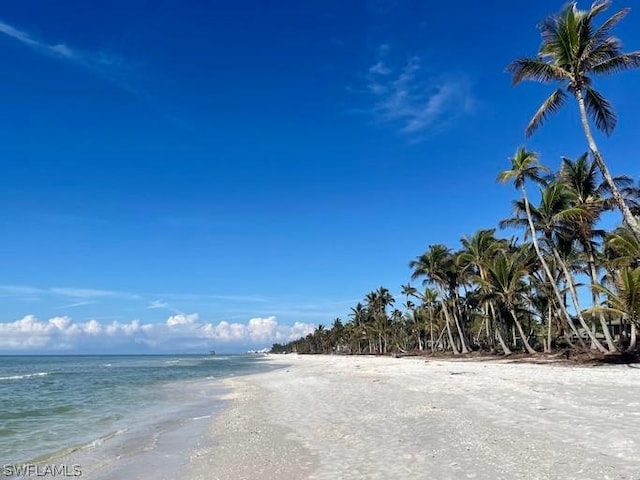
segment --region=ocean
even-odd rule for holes
[[[234,355],[224,356],[190,355],[124,356],[0,356],[0,478],[26,476],[50,477],[115,478],[179,478],[190,452],[202,445],[213,417],[224,405],[221,378],[273,368],[256,356]],[[14,465],[25,465],[35,470],[19,472]],[[37,470],[38,466],[55,471]]]

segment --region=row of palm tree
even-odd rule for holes
[[[402,286],[403,303],[399,306],[390,291],[382,286],[366,295],[363,301],[352,308],[348,322],[337,318],[329,330],[320,325],[313,334],[285,345],[274,345],[273,352],[379,354],[418,351],[449,351],[457,355],[480,349],[509,355],[518,350],[533,355],[559,348],[573,348],[605,354],[636,351],[636,329],[640,321],[640,191],[629,176],[612,176],[592,135],[591,124],[609,136],[614,130],[617,118],[607,99],[593,87],[593,76],[613,73],[640,66],[640,52],[622,53],[620,41],[611,35],[612,28],[628,14],[628,9],[621,10],[596,27],[594,19],[611,5],[609,0],[596,0],[589,10],[579,10],[575,1],[540,24],[542,44],[536,57],[516,59],[507,69],[516,85],[524,80],[561,83],[537,111],[525,130],[529,136],[553,113],[557,112],[570,96],[576,99],[589,150],[577,159],[562,158],[561,165],[555,172],[540,164],[538,154],[521,146],[511,158],[509,168],[498,175],[499,182],[512,183],[522,197],[514,202],[513,216],[498,223],[500,228],[522,229],[524,240],[496,237],[496,229],[484,229],[461,239],[458,250],[437,243],[409,263],[412,281],[423,281],[420,290],[408,284]],[[599,228],[603,215],[616,209],[622,214],[623,225],[610,233]],[[530,197],[526,186],[534,185],[539,193],[537,202]]]

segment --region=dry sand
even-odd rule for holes
[[[288,356],[271,356],[269,360],[286,366],[280,370],[227,380],[231,388],[230,407],[214,421],[210,433],[212,445],[193,453],[187,475],[190,480],[273,479],[608,479],[625,480],[640,479],[640,369],[626,366],[573,367],[487,361],[450,361],[407,358]]]

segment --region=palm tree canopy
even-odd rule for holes
[[[581,219],[589,216],[589,212],[580,206],[575,204],[575,193],[565,184],[558,182],[553,182],[541,189],[540,194],[541,198],[538,206],[530,205],[530,212],[535,228],[548,236],[556,232],[564,232],[567,228],[567,223]],[[523,200],[514,201],[515,218],[504,219],[499,222],[500,228],[515,227],[523,227],[527,225],[527,221],[523,216],[525,212],[525,205]]]
[[[611,194],[611,189],[608,183],[602,180],[597,164],[591,160],[587,152],[574,161],[562,156],[562,165],[557,175],[558,182],[564,184],[573,192],[575,197],[571,202],[585,213],[567,222],[569,228],[575,231],[582,245],[588,250],[594,250],[594,239],[601,238],[605,236],[605,231],[596,229],[595,226],[604,212],[613,210],[615,206],[615,201]],[[624,191],[630,188],[633,182],[629,176],[617,176],[612,179],[616,186]]]
[[[503,171],[498,175],[497,180],[502,183],[513,181],[515,187],[519,189],[523,186],[526,180],[532,180],[537,183],[544,184],[545,180],[543,173],[549,169],[539,164],[538,155],[536,152],[526,150],[525,147],[519,147],[514,156],[509,159],[511,163],[511,169]]]
[[[501,300],[507,307],[512,307],[518,304],[526,291],[527,287],[524,279],[528,272],[526,267],[524,251],[507,252],[499,251],[492,260],[487,269],[489,275],[487,280],[477,278],[476,280],[495,296]]]
[[[623,9],[611,16],[598,27],[594,26],[594,20],[597,15],[604,12],[611,4],[611,0],[596,0],[587,11],[578,9],[577,2],[571,2],[559,13],[545,19],[539,26],[542,39],[542,44],[536,57],[526,57],[517,59],[507,67],[507,71],[513,75],[513,83],[518,84],[524,80],[530,80],[544,83],[557,82],[563,84],[546,99],[530,121],[525,132],[530,135],[543,124],[547,117],[561,109],[567,98],[567,92],[572,95],[579,94],[584,97],[586,108],[597,128],[610,135],[616,126],[617,118],[610,104],[599,92],[592,88],[592,75],[609,74],[640,67],[640,52],[623,53],[621,41],[611,35],[612,28],[628,14],[629,9]]]
[[[604,202],[602,206],[605,210],[610,210],[614,208],[614,202],[610,197],[611,189],[609,185],[601,179],[601,175],[597,166],[589,157],[589,153],[587,151],[574,161],[566,157],[562,157],[562,165],[557,175],[558,181],[567,184],[576,194],[578,203],[583,204],[595,203],[600,201]],[[613,180],[618,188],[625,189],[629,189],[633,184],[633,180],[628,176],[616,176]]]
[[[606,241],[606,252],[612,267],[627,266],[636,267],[640,258],[640,241],[628,227],[624,226],[617,229],[609,235]]]
[[[422,277],[426,277],[425,283],[432,283],[442,287],[448,285],[448,271],[452,268],[454,259],[450,249],[442,244],[430,245],[427,251],[409,263],[409,267],[413,270],[411,277],[412,281]]]
[[[480,229],[470,237],[464,237],[461,239],[462,249],[458,256],[460,265],[463,270],[467,270],[471,268],[481,269],[492,257],[497,250],[502,248],[506,248],[506,242],[503,240],[498,240],[495,236],[495,229]]]
[[[608,310],[627,316],[632,321],[638,325],[640,322],[640,268],[635,268],[625,267],[615,273],[612,290],[600,285],[595,285],[595,288],[607,295]]]

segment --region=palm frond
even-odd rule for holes
[[[569,9],[564,11],[561,15],[553,15],[546,18],[539,26],[542,39],[542,45],[539,51],[540,57],[546,59],[552,59],[554,64],[564,66],[569,65],[571,56],[571,48],[572,41],[569,35],[566,34],[570,31],[565,26],[567,22],[567,17],[570,16],[570,6]]]
[[[500,220],[498,224],[500,229],[515,228],[528,228],[528,223],[527,219],[523,218],[516,218],[512,218],[504,219]]]
[[[613,177],[613,181],[616,187],[624,192],[627,191],[631,192],[631,190],[625,190],[632,187],[634,182],[632,178],[628,176],[624,175]],[[606,182],[602,182],[595,191],[593,195],[600,197],[611,194],[611,186]]]
[[[617,118],[609,102],[598,92],[590,87],[584,87],[584,99],[587,110],[594,121],[597,128],[608,135],[612,133],[615,128],[617,122]]]
[[[561,88],[556,90],[548,97],[535,114],[529,123],[526,129],[526,135],[529,136],[542,125],[548,116],[557,112],[561,109],[565,102],[567,97],[563,89]]]
[[[616,13],[604,22],[594,33],[583,53],[583,59],[589,57],[594,48],[598,46],[607,39],[613,27],[619,23],[630,11],[630,8],[625,8]],[[593,18],[592,14],[591,18]]]
[[[598,55],[598,51],[603,52],[612,50],[619,50],[621,45],[617,39],[609,36],[611,34],[611,30],[628,14],[631,9],[627,8],[619,11],[603,23],[593,34],[586,44],[579,61],[591,63]]]
[[[514,60],[505,70],[513,75],[512,81],[515,86],[524,80],[538,81],[545,83],[553,81],[560,81],[569,79],[568,72],[557,66],[547,63],[541,59],[531,58],[522,58]]]
[[[616,73],[640,67],[640,51],[624,54],[620,54],[602,61],[591,66],[591,70],[599,74],[607,74]]]
[[[589,10],[586,14],[586,18],[589,22],[596,16],[609,8],[611,4],[611,0],[595,0],[592,4]]]

